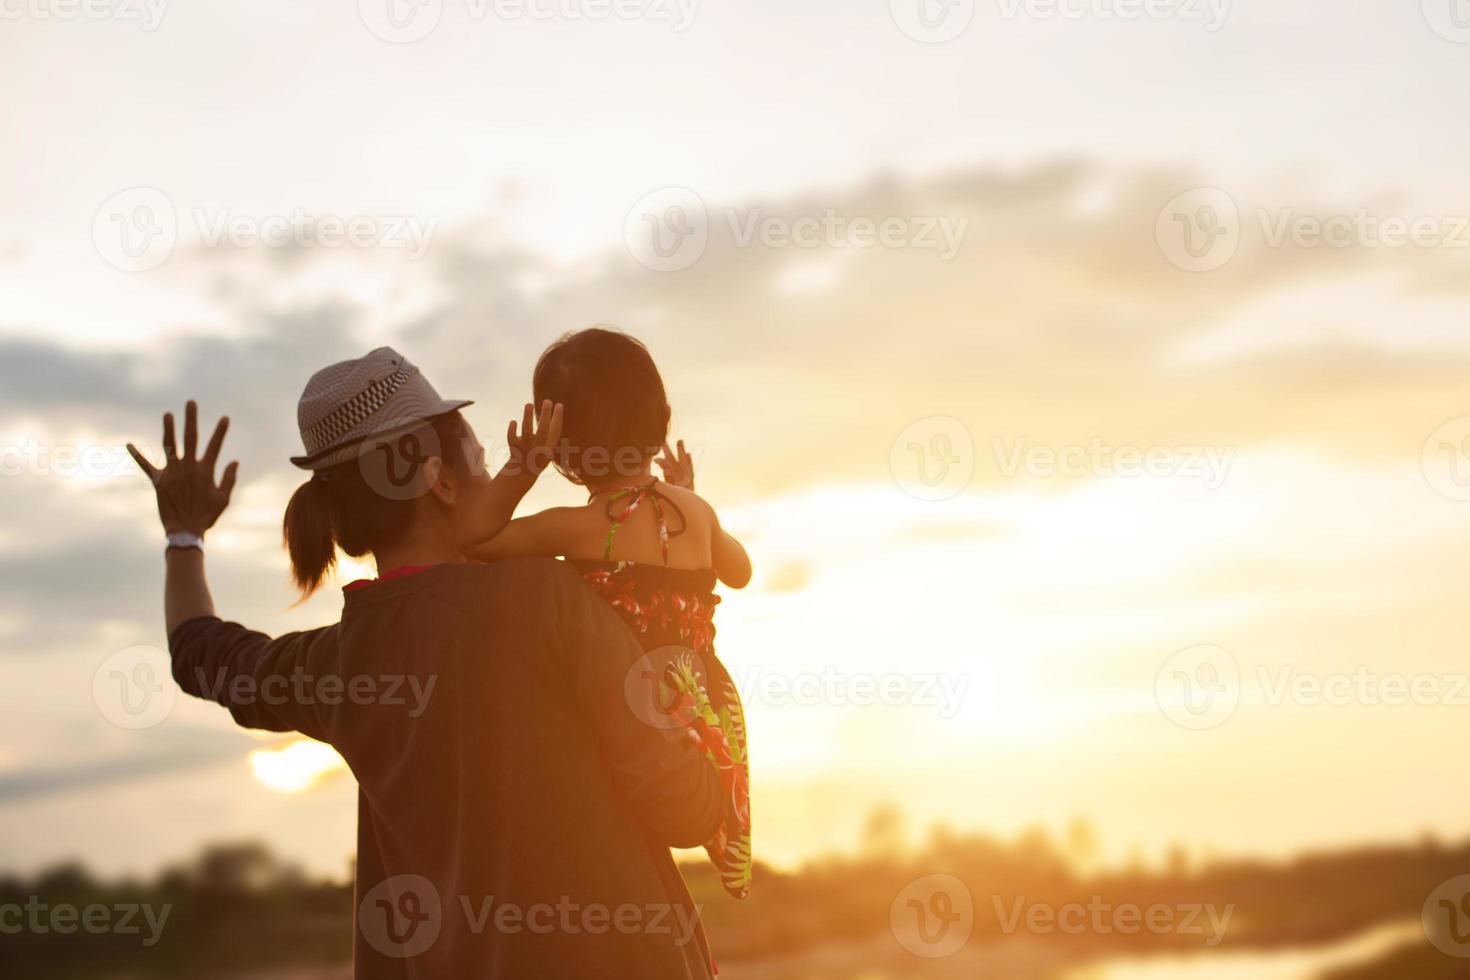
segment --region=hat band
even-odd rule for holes
[[[373,383],[303,432],[303,442],[308,446],[329,447],[344,435],[352,431],[381,408],[391,396],[412,374],[416,369],[404,367]]]

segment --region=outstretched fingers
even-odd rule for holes
[[[163,415],[163,446],[166,464],[179,458],[176,443],[174,415],[170,412]]]
[[[224,439],[229,427],[229,419],[226,415],[220,419],[206,447],[202,462],[209,472],[212,473],[216,464]]]
[[[197,402],[190,400],[186,403],[184,433],[184,448],[183,459],[191,461],[196,458],[198,429],[197,416]]]
[[[238,461],[232,461],[226,467],[224,471],[218,488],[220,493],[228,500],[235,485],[239,465]]]
[[[151,481],[156,484],[158,479],[158,470],[146,459],[138,448],[133,443],[127,443],[126,448],[133,459]]]

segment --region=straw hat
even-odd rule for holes
[[[415,366],[391,347],[381,347],[358,359],[340,362],[321,369],[310,378],[298,402],[298,423],[306,454],[290,458],[292,463],[306,470],[319,470],[355,458],[364,444],[412,428],[427,420],[473,404],[468,400],[444,400]]]

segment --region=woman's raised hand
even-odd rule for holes
[[[694,491],[694,469],[692,461],[682,440],[677,440],[677,452],[671,449],[667,442],[664,443],[662,456],[658,457],[655,461],[663,472],[664,481],[670,485]]]
[[[166,532],[188,532],[201,535],[215,523],[228,504],[237,476],[238,462],[231,462],[225,468],[219,482],[215,480],[215,467],[230,420],[224,416],[218,422],[202,457],[196,458],[198,428],[196,403],[191,400],[186,404],[183,453],[179,454],[176,446],[174,416],[167,412],[163,418],[163,447],[166,461],[161,469],[153,466],[131,442],[127,444],[127,450],[155,486],[159,515]]]

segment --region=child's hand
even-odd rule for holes
[[[523,474],[535,478],[551,463],[560,440],[563,421],[563,405],[546,400],[542,402],[539,417],[534,417],[534,407],[530,402],[525,405],[520,431],[514,419],[509,423],[507,435],[510,457],[507,467],[512,473]]]
[[[670,485],[694,491],[694,470],[692,460],[686,451],[683,440],[677,442],[677,453],[671,450],[666,441],[663,447],[663,455],[655,460],[663,472],[664,481]]]

